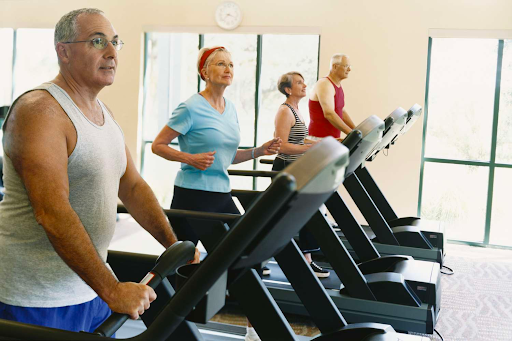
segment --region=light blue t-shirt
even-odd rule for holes
[[[240,130],[236,110],[233,103],[225,99],[225,110],[223,114],[214,109],[206,99],[199,94],[195,94],[175,109],[167,125],[172,129],[180,133],[178,140],[181,151],[192,154],[216,151],[214,162],[210,167],[203,171],[182,162],[175,181],[175,185],[183,188],[226,193],[231,191],[227,168],[232,164],[240,142]]]

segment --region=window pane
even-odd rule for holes
[[[145,77],[145,93],[143,127],[143,139],[152,141],[158,133],[167,123],[174,109],[181,103],[197,92],[197,75],[196,66],[199,38],[198,34],[178,33],[148,33]]]
[[[257,35],[243,34],[204,34],[204,47],[221,46],[226,47],[231,54],[235,66],[234,71],[234,76],[232,85],[227,88],[225,92],[225,97],[234,103],[237,111],[241,134],[241,146],[254,146],[255,93],[256,81],[255,82],[257,50]]]
[[[266,189],[270,186],[271,182],[270,178],[265,178],[261,177],[263,178],[257,178],[256,187],[257,190],[262,191],[266,190]],[[264,156],[259,159],[257,163],[257,167],[255,167],[259,170],[267,171],[271,171],[273,165],[271,164],[263,164],[259,162],[259,160],[264,159],[274,159],[274,157],[266,156]]]
[[[263,35],[263,41],[262,70],[260,88],[261,104],[258,121],[258,145],[272,138],[274,133],[274,121],[275,115],[280,105],[285,101],[286,97],[277,90],[277,81],[282,74],[292,71],[298,71],[304,76],[306,84],[310,90],[317,80],[319,35],[267,35]],[[299,110],[307,124],[309,124],[308,95],[299,102]]]
[[[174,182],[177,173],[180,168],[181,163],[177,162],[169,161],[152,153],[151,148],[151,144],[147,143],[144,148],[143,169],[143,177],[152,189],[156,196],[162,207],[169,208],[172,201]],[[179,147],[173,145],[172,147],[179,150]]]
[[[512,246],[512,234],[510,218],[510,193],[512,193],[512,183],[510,180],[512,176],[512,169],[496,168],[495,170],[492,211],[491,222],[490,244]]]
[[[10,106],[12,98],[12,68],[13,46],[13,29],[7,28],[0,28],[0,40],[2,43],[2,53],[0,53],[0,75],[2,75],[0,78],[0,107],[5,106]]]
[[[230,184],[232,189],[245,190],[253,190],[252,183],[253,178],[248,176],[229,176],[230,180]],[[245,170],[253,170],[253,161],[248,161],[237,164],[232,164],[228,169]]]
[[[512,164],[512,40],[504,40],[504,47],[501,79],[500,94],[499,121],[497,139],[496,162]]]
[[[451,239],[478,242],[482,242],[484,235],[488,180],[489,171],[487,167],[481,167],[425,162],[424,169],[421,215],[422,219],[436,220],[445,223],[445,231],[447,238]]]
[[[14,74],[14,97],[16,98],[24,92],[45,82],[50,81],[56,77],[59,71],[58,63],[54,45],[54,29],[18,29],[16,32],[16,55]]]
[[[477,39],[433,38],[430,70],[428,123],[426,141],[425,156],[430,157],[466,160],[489,161],[490,155],[496,72],[498,40]]]

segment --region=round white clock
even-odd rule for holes
[[[239,26],[242,20],[242,12],[240,7],[237,3],[230,1],[225,1],[218,6],[215,14],[215,18],[218,25],[223,29],[230,30],[234,29]]]

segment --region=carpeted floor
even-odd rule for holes
[[[451,267],[455,272],[453,276],[442,275],[442,300],[440,316],[436,328],[446,341],[512,341],[512,251],[497,249],[472,247],[463,245],[448,244],[445,265]],[[111,248],[123,251],[134,251],[153,254],[160,254],[164,249],[130,218],[121,215]],[[314,335],[318,332],[313,323],[306,318],[299,316],[287,316],[295,332],[299,335]],[[242,325],[246,324],[245,317],[233,308],[228,308],[214,317],[214,321]],[[440,340],[439,336],[429,336],[434,340]]]
[[[297,315],[286,315],[287,319],[295,333],[295,334],[300,335],[309,336],[313,336],[319,333],[319,331],[311,320],[306,317],[301,316]],[[247,321],[245,317],[238,308],[234,307],[225,307],[216,315],[210,321],[218,322],[243,326],[247,326]]]
[[[455,274],[451,276],[442,275],[442,300],[440,316],[436,328],[447,341],[512,341],[512,251],[506,250],[474,247],[459,245],[449,244],[447,248],[447,255],[445,264],[454,270]]]
[[[512,251],[506,250],[473,247],[461,245],[448,244],[445,264],[454,270],[454,276],[442,275],[442,307],[436,328],[446,341],[512,341]],[[288,320],[297,335],[313,336],[319,332],[312,322],[305,317],[292,315],[287,315]],[[246,319],[235,307],[226,308],[214,317],[214,321],[240,325],[246,325]],[[430,335],[432,340],[442,340],[436,335]]]

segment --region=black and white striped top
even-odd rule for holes
[[[291,127],[287,142],[290,143],[300,145],[304,145],[304,141],[308,135],[308,129],[304,122],[302,122],[296,112],[291,105],[285,103],[282,104],[288,106],[291,110],[295,117],[295,124]],[[298,159],[304,153],[298,154],[294,154],[292,155],[279,153],[276,157],[284,160],[288,162],[292,162]]]

